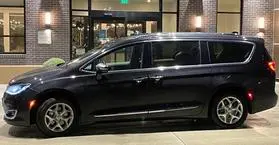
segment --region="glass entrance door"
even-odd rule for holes
[[[157,21],[144,21],[130,22],[126,22],[123,20],[93,20],[94,31],[93,32],[94,43],[94,47],[97,47],[106,43],[112,40],[118,39],[122,37],[124,37],[136,35],[144,33],[152,33],[157,32]]]
[[[117,38],[125,37],[126,35],[126,31],[124,21],[117,21],[113,20],[111,21],[107,21],[95,20],[93,24],[94,28],[93,31],[94,35],[94,47],[96,47],[112,40],[119,39]]]

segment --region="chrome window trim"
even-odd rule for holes
[[[158,70],[162,70],[177,69],[181,69],[197,67],[210,67],[223,66],[238,65],[242,65],[247,64],[250,62],[255,51],[256,45],[254,42],[252,42],[244,40],[218,40],[214,39],[196,38],[178,38],[180,39],[172,38],[165,38],[161,39],[151,40],[146,40],[134,42],[129,43],[117,46],[109,50],[104,52],[93,59],[83,64],[79,69],[79,71],[89,73],[96,74],[96,72],[94,71],[89,71],[83,70],[87,65],[95,60],[100,57],[110,52],[125,46],[138,44],[143,43],[159,42],[164,41],[195,41],[206,42],[208,46],[208,41],[209,42],[230,42],[241,43],[252,44],[253,46],[252,50],[249,56],[246,60],[242,62],[224,63],[214,63],[214,64],[210,62],[210,64],[199,64],[195,65],[167,66],[158,67],[148,68],[143,68],[124,70],[118,70],[110,71],[107,73],[112,73],[131,72],[147,71]],[[206,48],[209,49],[208,47]]]
[[[122,116],[135,115],[148,114],[148,111],[142,111],[140,112],[134,112],[120,113],[113,114],[99,115],[94,115],[94,117],[98,118],[107,117]]]
[[[198,108],[201,106],[191,106],[189,107],[184,107],[172,109],[164,109],[160,110],[148,111],[132,112],[122,113],[109,114],[99,115],[94,115],[94,117],[98,118],[107,117],[122,116],[136,115],[149,114],[159,113],[170,112],[176,111],[189,110]]]
[[[158,113],[171,112],[176,111],[189,110],[199,108],[199,106],[192,106],[190,107],[184,107],[173,109],[168,109],[160,110],[148,111],[148,113],[153,114],[154,113]]]

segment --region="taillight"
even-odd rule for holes
[[[274,73],[276,70],[276,65],[275,61],[270,61],[272,62],[268,62],[268,65],[269,69],[273,71]]]

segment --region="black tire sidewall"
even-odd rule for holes
[[[38,108],[36,116],[36,124],[39,130],[45,135],[49,137],[56,137],[68,135],[77,127],[78,123],[77,116],[77,112],[75,108],[72,104],[72,103],[66,100],[60,99],[51,98],[42,103],[42,105]],[[57,103],[64,103],[70,106],[72,109],[74,113],[74,119],[72,124],[69,128],[62,132],[54,132],[48,129],[44,121],[44,116],[47,110],[50,107],[54,104],[56,104]]]
[[[227,128],[229,129],[236,128],[240,127],[244,123],[246,119],[248,114],[247,101],[242,95],[231,93],[225,93],[221,95],[220,95],[215,98],[214,99],[212,103],[211,110],[211,118],[213,122],[217,125],[222,128]],[[243,114],[240,120],[233,124],[226,124],[222,122],[219,118],[217,114],[217,107],[220,101],[226,97],[229,97],[227,96],[231,96],[236,98],[240,100],[243,106]]]

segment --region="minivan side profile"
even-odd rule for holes
[[[275,65],[264,45],[264,40],[260,38],[226,34],[210,33],[156,33],[129,37],[110,42],[99,48],[91,51],[80,57],[60,66],[35,70],[14,78],[9,84],[3,98],[3,105],[5,113],[4,119],[8,124],[20,126],[29,126],[35,123],[41,132],[49,136],[62,136],[68,134],[80,125],[109,121],[135,120],[143,118],[147,120],[157,119],[190,118],[211,118],[214,123],[223,128],[236,128],[243,124],[248,114],[252,114],[275,107],[278,98],[275,92]]]

